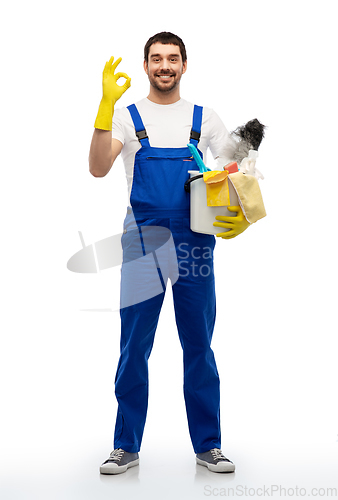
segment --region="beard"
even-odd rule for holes
[[[150,74],[148,70],[148,75],[149,81],[152,86],[152,87],[161,92],[165,93],[173,91],[179,85],[181,77],[181,74],[173,73],[168,73],[162,72],[151,75]],[[160,80],[159,76],[171,76],[168,80],[168,82],[162,81]]]

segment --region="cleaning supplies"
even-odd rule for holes
[[[204,172],[203,177],[204,183],[206,184],[207,204],[208,207],[215,206],[228,206],[230,203],[228,181],[228,171],[211,171],[207,172]]]
[[[256,119],[253,119],[231,132],[230,136],[233,144],[233,151],[232,156],[233,160],[240,164],[245,157],[246,159],[249,155],[249,151],[253,150],[257,152],[260,145],[264,136],[264,131],[266,127],[262,124]]]
[[[243,159],[240,164],[240,171],[244,174],[250,175],[255,177],[258,179],[264,179],[264,177],[260,171],[256,168],[256,161],[258,157],[258,151],[254,150],[249,150],[248,155],[248,156]]]
[[[204,164],[197,150],[193,145],[188,145],[200,171],[189,171],[190,178],[185,184],[185,190],[190,192],[190,226],[192,231],[209,234],[215,234],[224,238],[232,238],[244,231],[249,225],[266,216],[263,200],[258,183],[258,179],[265,179],[256,166],[256,160],[258,156],[258,148],[264,136],[265,126],[255,119],[234,130],[230,135],[233,141],[233,161],[223,167],[223,171],[211,171]]]
[[[192,231],[207,234],[215,234],[220,232],[219,228],[213,227],[213,223],[217,215],[222,215],[231,217],[232,213],[227,210],[226,205],[238,205],[238,199],[234,187],[227,182],[229,171],[233,172],[238,171],[236,162],[229,163],[229,170],[213,171],[206,167],[194,145],[188,144],[188,146],[200,170],[193,170],[189,171],[190,177],[186,182],[184,187],[187,192],[190,192],[190,227]],[[223,229],[223,231],[228,231],[228,229]]]
[[[187,145],[191,153],[196,162],[200,172],[205,172],[210,171],[210,169],[206,167],[206,166],[203,161],[195,146],[194,145],[189,143]]]
[[[258,180],[255,176],[244,174],[240,171],[229,175],[229,182],[233,187],[238,197],[239,203],[245,217],[250,224],[257,222],[260,219],[266,216],[266,213],[261,192],[260,189]]]
[[[230,133],[234,145],[233,158],[238,163],[240,171],[244,174],[255,176],[258,179],[265,179],[261,173],[256,167],[256,161],[258,157],[258,149],[264,136],[264,131],[266,127],[256,119],[248,121],[245,125],[239,127]]]
[[[192,171],[189,171],[190,177],[186,184],[186,188],[190,190],[190,227],[192,231],[200,233],[216,235],[223,231],[230,231],[226,228],[221,229],[213,226],[217,216],[221,215],[230,217],[236,214],[229,211],[226,206],[208,206],[207,201],[207,194],[206,185],[203,178],[203,174],[196,170]],[[229,205],[236,206],[239,204],[237,195],[232,183],[228,182],[229,194]]]

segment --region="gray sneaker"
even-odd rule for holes
[[[112,451],[109,458],[100,466],[100,474],[117,474],[125,472],[129,467],[137,466],[139,463],[139,457],[138,453],[130,453],[123,450],[119,448]]]
[[[235,465],[230,460],[225,457],[220,449],[215,448],[208,451],[209,452],[200,453],[196,455],[196,460],[197,464],[207,467],[210,471],[215,472],[235,472]]]

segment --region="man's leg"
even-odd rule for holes
[[[210,346],[215,318],[215,311],[214,288],[213,282],[189,284],[178,281],[173,287],[176,319],[181,344],[183,349],[184,369],[184,394],[190,434],[195,453],[201,453],[214,448],[221,448],[220,415],[220,382],[213,351]]]
[[[177,282],[172,286],[173,292],[176,320],[180,341],[183,349],[184,363],[184,394],[190,434],[195,453],[202,453],[214,448],[220,448],[221,443],[220,422],[220,386],[219,377],[213,352],[210,347],[215,323],[216,309],[215,286],[213,268],[213,252],[215,241],[213,236],[194,233],[189,229],[189,220],[184,220],[182,229],[174,221],[171,226],[175,242],[179,267],[180,276]]]
[[[121,448],[126,451],[135,453],[140,450],[141,442],[146,418],[148,402],[148,361],[152,348],[160,311],[165,293],[163,293],[141,303],[130,306],[121,310],[121,352],[115,379],[115,392],[118,403],[118,408],[114,438],[114,449]]]
[[[123,256],[123,262],[121,272],[121,337],[120,348],[121,352],[115,379],[115,392],[118,403],[118,408],[114,438],[114,449],[121,448],[125,451],[136,454],[140,449],[146,417],[148,402],[148,361],[152,348],[156,329],[165,293],[165,285],[152,250],[160,236],[160,228],[150,228],[139,227],[127,219],[125,226],[126,230],[122,238]]]

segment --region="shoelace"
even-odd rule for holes
[[[119,461],[120,461],[123,456],[124,452],[124,450],[120,449],[115,449],[117,450],[113,450],[110,455],[110,459],[108,460]]]
[[[225,460],[229,461],[223,454],[221,450],[216,448],[210,450],[213,458],[215,461],[218,460]]]

